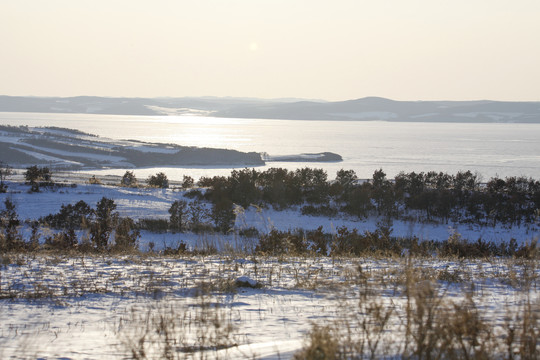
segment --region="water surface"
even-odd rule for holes
[[[363,121],[329,121],[234,119],[190,116],[139,116],[75,114],[29,113],[0,113],[0,124],[10,125],[51,126],[70,128],[114,139],[132,139],[151,142],[168,143],[191,146],[224,148],[248,151],[266,152],[272,155],[285,155],[328,151],[340,154],[344,158],[342,163],[287,163],[273,162],[259,169],[271,167],[285,167],[291,169],[307,166],[324,168],[332,179],[338,169],[354,169],[360,178],[370,178],[375,170],[381,168],[391,177],[402,171],[442,171],[453,173],[462,170],[470,170],[478,173],[485,179],[495,176],[525,176],[540,179],[540,124],[478,123],[446,123]],[[137,176],[144,177],[157,171],[165,171],[170,178],[181,179],[182,175],[190,175],[196,177],[231,173],[231,168],[148,168],[134,171]],[[112,174],[123,174],[124,169],[99,171]]]

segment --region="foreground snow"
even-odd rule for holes
[[[406,303],[402,273],[408,267],[403,260],[302,258],[265,258],[224,256],[167,258],[150,256],[95,257],[87,256],[30,256],[12,255],[3,257],[0,309],[0,357],[62,359],[103,358],[118,359],[130,356],[132,351],[141,348],[140,338],[147,340],[142,347],[149,358],[160,358],[168,336],[173,338],[177,354],[182,354],[195,346],[202,346],[200,358],[237,358],[286,359],[302,348],[313,323],[327,325],[347,314],[358,312],[358,301],[367,285],[376,294],[378,301],[394,313],[384,338],[396,348],[380,350],[399,352],[403,345],[403,325]],[[412,268],[430,272],[414,286],[423,286],[427,282],[448,300],[460,303],[470,294],[485,321],[498,331],[504,328],[506,318],[522,307],[525,300],[538,304],[539,292],[535,285],[520,280],[525,268],[519,264],[506,260],[458,262],[434,260],[415,260]],[[238,287],[234,282],[241,276],[261,284],[260,288]],[[439,280],[448,274],[455,274],[453,281]],[[361,282],[361,274],[369,274],[369,283]],[[539,270],[535,268],[528,278],[538,278]]]

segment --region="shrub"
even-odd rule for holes
[[[250,227],[246,228],[239,230],[238,235],[241,236],[249,238],[259,237],[259,231],[257,228],[253,227]]]
[[[84,222],[90,221],[94,213],[94,211],[87,203],[81,200],[74,205],[69,204],[67,205],[61,205],[60,211],[56,214],[52,214],[40,219],[40,222],[44,222],[54,228],[79,229]]]
[[[102,184],[101,180],[94,175],[93,175],[89,178],[88,183],[91,184],[96,185],[100,185]]]
[[[168,231],[169,227],[169,223],[167,219],[160,219],[142,218],[144,219],[139,219],[136,225],[136,228],[142,230],[147,230],[153,232],[163,233]]]
[[[438,255],[444,256],[462,258],[479,258],[492,256],[496,251],[496,247],[492,244],[479,239],[475,242],[469,242],[463,239],[459,233],[454,233],[442,244]]]
[[[379,222],[378,229],[372,232],[367,230],[361,235],[356,228],[351,231],[345,226],[337,228],[337,232],[333,237],[331,245],[331,256],[353,255],[358,256],[369,254],[400,255],[402,250],[401,246],[397,240],[390,237],[392,229]]]
[[[133,187],[137,186],[137,180],[133,172],[134,171],[126,171],[123,176],[121,180],[121,186],[128,187]]]
[[[320,226],[317,230],[307,232],[306,235],[307,239],[310,244],[310,250],[317,254],[325,256],[328,255],[328,245],[331,240],[331,235],[323,233],[322,228],[324,227]]]
[[[208,222],[209,214],[208,209],[204,207],[204,205],[200,201],[196,200],[189,203],[187,209],[187,214],[189,217],[189,228],[194,232],[204,232],[209,226]]]
[[[160,172],[155,175],[153,175],[149,176],[147,180],[147,184],[152,187],[161,188],[168,188],[169,186],[169,182],[167,176],[162,172]]]
[[[73,250],[78,246],[78,242],[75,231],[72,229],[68,229],[56,234],[54,234],[45,238],[45,247],[56,250]]]
[[[183,195],[187,198],[192,199],[203,200],[204,198],[204,194],[198,189],[193,189],[188,191]]]
[[[110,235],[117,221],[118,214],[114,212],[116,205],[113,200],[104,197],[97,203],[95,212],[96,216],[95,221],[90,224],[90,229],[91,241],[98,250],[103,250],[107,248]]]
[[[303,232],[299,231],[293,233],[290,231],[285,232],[274,229],[271,232],[260,237],[259,242],[255,249],[257,253],[269,255],[281,255],[285,254],[294,255],[306,254],[308,250],[308,244]]]
[[[312,206],[314,205],[307,205],[303,207],[302,207],[301,211],[302,215],[323,216],[329,217],[333,217],[337,215],[338,211],[334,208],[328,205]]]
[[[23,247],[23,241],[18,229],[20,222],[18,215],[15,209],[15,205],[13,203],[10,199],[6,198],[4,202],[5,210],[0,211],[0,251],[9,251],[18,250]]]
[[[121,218],[116,227],[115,236],[115,242],[113,250],[120,251],[131,251],[136,249],[138,245],[138,241],[140,237],[140,232],[134,228],[134,221],[130,218]]]
[[[233,227],[235,216],[232,202],[225,200],[219,202],[214,204],[212,211],[210,216],[214,222],[216,229],[224,233],[226,233]]]
[[[195,182],[193,178],[194,177],[184,175],[183,177],[182,188],[187,189],[191,188],[194,186]]]
[[[39,192],[39,186],[50,185],[51,181],[52,175],[49,168],[47,167],[40,168],[35,165],[26,169],[25,176],[26,183],[31,185],[31,192]]]
[[[5,162],[0,161],[0,193],[6,193],[7,187],[8,186],[4,183],[8,176],[9,176],[13,173],[12,169],[9,165],[4,163]]]
[[[188,205],[186,201],[182,200],[175,200],[171,206],[168,211],[170,215],[170,226],[172,230],[181,232],[185,229],[186,225],[187,209]]]

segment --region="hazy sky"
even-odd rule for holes
[[[460,100],[479,99],[540,101],[540,0],[190,0],[0,0],[0,95],[67,96],[83,95],[145,97],[170,96],[243,96],[268,98],[294,97],[342,100],[371,96],[380,96],[400,100]]]

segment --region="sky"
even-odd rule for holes
[[[332,101],[378,96],[399,100],[473,100],[540,101],[540,0],[532,0],[195,0],[0,0],[0,95],[37,96],[70,96],[87,95],[121,97],[237,96],[242,97],[323,99]]]

